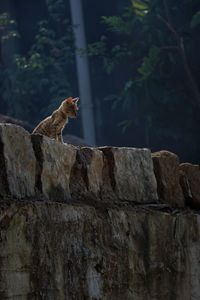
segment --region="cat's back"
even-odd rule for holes
[[[33,131],[32,134],[36,134],[36,133],[44,135],[48,135],[48,132],[49,134],[51,130],[52,120],[51,116],[48,116],[48,117],[41,121]]]

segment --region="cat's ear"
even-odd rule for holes
[[[68,98],[64,100],[64,101],[68,103],[72,103],[73,102],[73,98],[72,97],[68,97]]]
[[[75,97],[77,98],[73,98],[72,100],[76,105],[78,103],[79,99],[79,97]]]

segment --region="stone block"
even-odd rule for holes
[[[137,203],[156,203],[158,198],[157,193],[157,186],[155,176],[153,170],[153,165],[150,150],[146,149],[127,148],[107,147],[98,148],[104,153],[103,184],[101,193],[103,199],[114,199],[118,201],[129,201]]]
[[[181,164],[180,165],[180,176],[181,180],[180,180],[183,191],[185,197],[186,203],[190,206],[194,208],[200,208],[200,167],[199,165],[195,165],[188,163],[183,163]]]
[[[99,150],[95,148],[83,147],[78,149],[77,148],[76,160],[73,166],[70,177],[70,190],[73,198],[79,199],[82,198],[89,200],[91,199],[100,200],[100,194],[103,182],[103,153]]]
[[[35,189],[36,161],[31,141],[30,134],[25,130],[22,127],[9,124],[0,124],[0,193],[1,197],[6,197],[4,196],[9,195],[15,198],[19,198],[32,197],[35,193]]]
[[[179,174],[179,159],[177,155],[168,151],[162,151],[154,153],[153,152],[152,157],[154,166],[154,170],[157,182],[159,200],[163,203],[167,204],[172,207],[184,207],[185,204],[184,197],[180,184],[179,179],[180,181]]]
[[[73,145],[63,144],[59,143],[44,136],[38,135],[32,135],[32,141],[35,154],[37,161],[36,187],[38,192],[43,195],[48,199],[55,201],[65,201],[71,198],[69,186],[71,169],[75,162],[76,156],[76,149]]]

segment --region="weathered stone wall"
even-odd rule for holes
[[[55,203],[18,203],[2,205],[0,217],[1,223],[0,262],[0,299],[114,299],[155,299],[159,300],[174,299],[186,300],[191,299],[199,299],[200,293],[199,283],[200,277],[199,259],[200,255],[200,215],[192,213],[179,213],[175,214],[143,208],[107,209],[101,209],[88,206],[77,206]]]
[[[37,135],[31,135],[20,127],[6,124],[0,125],[0,161],[2,165],[2,171],[0,175],[1,186],[0,195],[4,196],[6,195],[20,199],[28,197],[45,199],[56,201],[65,201],[81,199],[92,199],[95,201],[128,201],[136,203],[153,203],[157,201],[157,188],[150,151],[146,149],[122,148],[112,148],[106,147],[97,149],[84,147],[80,148],[70,145],[64,145],[48,138]]]
[[[178,157],[173,153],[162,151],[152,155],[148,149],[121,148],[102,147],[102,148],[74,147],[70,145],[63,145],[39,135],[32,136],[20,127],[6,124],[0,126],[0,299],[26,299],[79,300],[94,299],[125,300],[200,299],[200,216],[198,210],[200,203],[200,166],[179,163]]]

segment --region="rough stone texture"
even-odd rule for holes
[[[103,156],[102,152],[97,149],[84,147],[77,150],[76,159],[71,172],[70,179],[70,190],[73,198],[79,199],[81,198],[88,199],[94,199],[99,200],[101,190],[103,182],[102,174],[103,170]]]
[[[188,163],[184,163],[180,165],[180,172],[181,180],[180,180],[183,191],[187,204],[195,208],[200,208],[200,166],[198,165],[193,165]]]
[[[10,124],[0,124],[0,196],[10,195],[17,198],[21,198],[34,196],[35,180],[35,171],[36,161],[33,150],[29,133],[19,126],[15,126]]]
[[[155,176],[153,170],[153,165],[150,150],[146,149],[126,148],[102,147],[98,149],[100,149],[104,154],[103,184],[101,193],[103,199],[116,199],[124,201],[131,201],[137,203],[147,203],[156,202],[158,198],[157,193],[157,186]]]
[[[75,163],[72,169],[70,180],[70,190],[73,198],[79,199],[82,198],[87,200],[92,199],[96,201],[101,200],[105,202],[112,201],[131,201],[137,203],[149,203],[157,201],[156,183],[150,151],[146,149],[103,147],[97,149],[93,148],[84,147],[79,149],[78,149]]]
[[[154,170],[157,182],[159,199],[162,203],[166,203],[172,207],[184,207],[185,203],[184,196],[180,185],[179,166],[179,159],[177,155],[168,151],[162,151],[154,153],[153,152],[152,157],[154,166]]]
[[[55,203],[18,203],[1,205],[0,214],[0,299],[18,299],[22,300],[29,299],[44,299],[57,300],[86,299],[139,300],[143,299],[164,300],[172,299],[181,300],[195,299],[199,300],[200,296],[200,215],[187,212],[176,214],[141,208],[99,210],[89,206],[73,206]]]
[[[200,197],[199,167],[186,164],[179,165],[177,156],[166,151],[153,154],[155,176],[150,151],[146,149],[120,148],[103,147],[98,149],[85,147],[81,148],[65,145],[38,135],[30,135],[20,127],[0,124],[0,300],[122,300],[200,300],[200,214],[184,208],[174,209],[162,204],[155,204],[158,199],[155,175],[158,183],[159,200],[172,206],[184,206],[184,199],[179,180],[183,189],[186,200],[198,208]],[[21,202],[18,198],[25,198]]]
[[[76,199],[101,201],[106,202],[111,201],[131,201],[135,203],[155,203],[157,199],[156,183],[150,151],[149,149],[120,148],[102,147],[104,148],[75,147],[71,145],[60,143],[40,135],[30,135],[20,127],[12,125],[1,125],[0,151],[1,177],[1,195],[11,195],[17,198],[33,196],[35,191],[39,199],[48,199],[56,201],[66,201],[72,198]],[[8,158],[4,158],[4,151]]]
[[[71,198],[69,186],[70,177],[71,169],[75,162],[76,156],[76,148],[71,145],[63,144],[60,143],[43,136],[39,135],[32,135],[32,140],[33,146],[37,160],[37,166],[36,187],[40,193],[44,195],[48,199],[56,201],[68,200]]]

